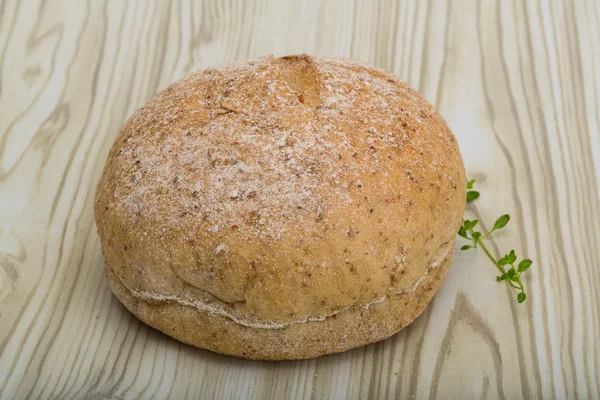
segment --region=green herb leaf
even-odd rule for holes
[[[507,264],[508,263],[508,259],[507,257],[509,256],[505,256],[501,258],[496,262],[501,266],[503,266]]]
[[[478,198],[479,198],[480,194],[478,191],[468,191],[466,197],[467,204],[474,200]]]
[[[460,248],[460,249],[464,251],[465,250],[467,250],[473,247],[469,245],[465,245]]]
[[[516,272],[514,269],[515,268],[510,268],[507,273],[509,278],[512,280],[515,276]]]
[[[467,181],[467,189],[472,189],[474,185],[475,181],[475,179],[471,179],[473,180]]]
[[[523,303],[525,301],[527,297],[525,293],[524,292],[520,292],[517,296],[517,299],[518,303]]]
[[[532,266],[532,261],[529,259],[523,259],[518,265],[518,270],[519,272],[523,272],[530,268],[531,264]]]
[[[494,224],[493,229],[491,230],[496,230],[501,229],[505,226],[506,226],[510,219],[510,215],[506,214],[498,218]]]
[[[508,256],[508,262],[509,264],[513,264],[516,260],[517,257],[516,256],[514,250],[511,250],[511,251]]]
[[[503,273],[501,276],[497,276],[497,280],[498,282],[506,280],[508,277],[507,273]]]
[[[477,225],[478,221],[479,220],[472,220],[474,221],[468,220],[464,220],[463,225],[466,230],[470,230],[474,228]]]

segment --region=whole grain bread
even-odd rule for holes
[[[140,319],[183,342],[225,354],[254,359],[302,359],[340,351],[387,338],[415,319],[424,309],[443,280],[452,259],[455,237],[465,208],[465,172],[456,140],[439,114],[421,96],[392,74],[342,58],[301,55],[278,58],[272,56],[194,73],[161,91],[129,119],[111,148],[95,197],[95,217],[105,260],[105,270],[114,293]]]

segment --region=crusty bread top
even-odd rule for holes
[[[414,288],[429,266],[444,259],[448,243],[456,234],[465,205],[465,172],[456,140],[439,114],[416,92],[389,73],[342,58],[303,55],[278,58],[272,56],[195,73],[160,92],[130,118],[113,144],[96,194],[95,215],[105,254],[121,263],[112,268],[131,291],[151,299],[179,299],[231,317],[238,322],[257,327],[278,327],[331,315],[347,307],[368,305],[389,295]]]

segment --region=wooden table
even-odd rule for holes
[[[290,1],[122,1],[0,0],[0,398],[275,398],[599,398],[600,387],[600,2],[593,0],[553,1]],[[496,270],[481,252],[459,252],[443,286],[425,313],[407,328],[386,341],[340,354],[299,362],[253,362],[226,357],[184,345],[139,322],[112,296],[102,272],[102,257],[92,211],[94,190],[112,141],[127,117],[161,88],[189,72],[238,59],[302,52],[330,53],[350,56],[396,73],[420,91],[441,112],[458,138],[469,176],[476,179],[482,196],[468,212],[490,225],[499,214],[511,213],[511,223],[494,237],[493,249],[498,255],[512,248],[535,261],[525,280],[529,299],[519,306],[506,284],[495,282]]]

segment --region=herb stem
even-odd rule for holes
[[[520,278],[520,271],[517,275],[518,279],[517,284],[518,284],[521,291],[524,292],[524,287]],[[510,264],[513,269],[517,270],[517,268],[515,268],[514,264]]]
[[[503,275],[504,273],[505,275],[506,271],[501,265],[500,266],[496,260],[485,245],[483,241],[484,240],[479,239],[478,243],[484,252],[487,256],[492,262],[500,271]],[[516,285],[511,281],[509,279],[508,283],[514,288],[523,290],[523,287],[521,283],[520,287]],[[473,229],[470,229],[471,234],[473,233]],[[490,232],[486,235],[483,235],[482,238],[487,236]]]
[[[493,263],[501,272],[502,273],[506,273],[505,269],[501,266],[500,266],[482,241],[480,239],[479,243],[481,247],[487,256]]]

